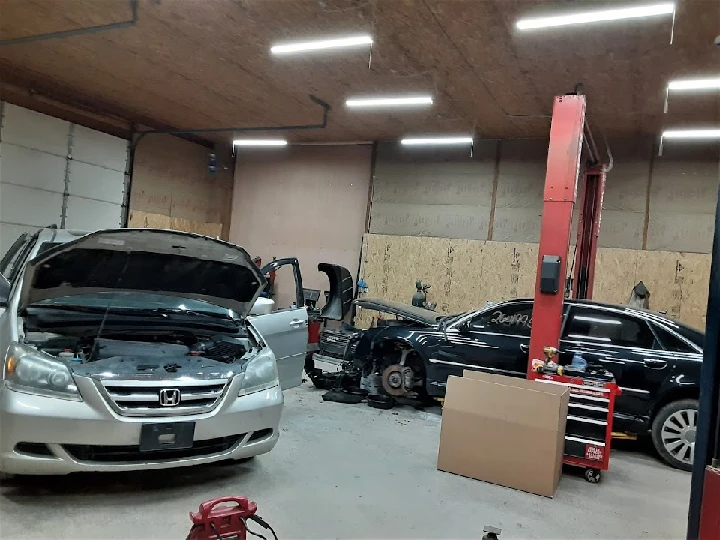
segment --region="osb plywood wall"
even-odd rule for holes
[[[207,223],[190,220],[183,218],[166,216],[166,215],[143,212],[138,210],[130,210],[128,226],[132,228],[147,228],[170,229],[193,233],[211,237],[220,237],[222,230],[222,223]]]
[[[185,220],[197,224],[222,224],[220,237],[228,239],[233,181],[233,166],[229,149],[219,148],[214,150],[167,135],[149,135],[139,143],[135,158],[131,191],[130,210]],[[212,151],[216,153],[217,165],[214,174],[208,170],[209,156]]]
[[[437,310],[446,313],[456,313],[480,307],[487,302],[533,295],[537,265],[538,245],[533,243],[513,243],[476,240],[366,234],[363,241],[361,276],[369,286],[368,296],[409,303],[415,290],[414,284],[417,279],[431,285],[427,300],[437,303]],[[618,248],[600,248],[597,256],[594,300],[625,304],[635,284],[642,279],[651,292],[651,309],[666,312],[672,317],[696,327],[704,328],[708,289],[710,255],[662,251],[646,251]],[[360,310],[357,322],[366,327],[374,314]],[[572,260],[572,247],[567,261]]]

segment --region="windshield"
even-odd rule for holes
[[[236,314],[231,310],[201,300],[189,299],[180,297],[148,293],[117,291],[119,292],[100,292],[91,294],[61,297],[44,300],[36,303],[32,306],[74,306],[102,310],[109,308],[113,310],[130,309],[135,310],[139,309],[156,310],[172,310],[194,312],[201,312],[229,318],[236,318]]]

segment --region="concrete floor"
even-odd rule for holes
[[[109,539],[184,539],[189,529],[188,511],[197,510],[199,502],[222,495],[245,494],[259,503],[259,514],[273,525],[280,538],[480,538],[486,523],[503,528],[502,540],[517,538],[684,538],[690,475],[668,468],[633,445],[614,452],[611,465],[601,484],[589,485],[580,475],[567,471],[553,500],[437,471],[435,466],[440,424],[439,410],[421,412],[404,408],[381,412],[360,404],[355,406],[321,402],[321,393],[307,384],[287,392],[281,439],[274,451],[245,464],[225,464],[150,473],[33,478],[9,481],[0,487],[0,536],[3,540],[104,538]]]

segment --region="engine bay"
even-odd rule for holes
[[[84,337],[44,332],[28,332],[25,337],[25,342],[41,351],[74,365],[91,364],[101,364],[108,368],[109,361],[134,364],[137,371],[151,371],[158,368],[173,372],[180,369],[189,361],[198,368],[198,361],[208,361],[214,365],[239,363],[257,345],[250,335],[238,337],[220,334],[207,337],[200,337],[189,334],[147,335],[142,333],[122,335],[123,339],[105,337]]]

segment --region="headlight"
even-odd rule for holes
[[[5,361],[5,386],[13,390],[69,400],[82,401],[68,366],[54,358],[40,351],[20,344],[14,343],[9,347]]]
[[[267,349],[262,351],[253,359],[248,364],[245,372],[240,396],[265,390],[278,385],[279,381],[276,361],[274,355]]]

